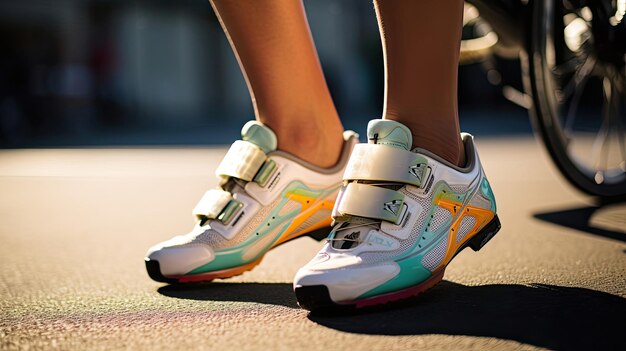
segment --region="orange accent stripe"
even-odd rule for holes
[[[468,205],[464,209],[461,203],[447,200],[439,199],[436,205],[447,209],[452,213],[453,217],[460,211],[464,211],[454,221],[448,234],[448,243],[446,255],[437,270],[442,269],[451,261],[458,249],[474,236],[488,223],[495,217],[495,213],[489,210]],[[458,244],[456,241],[456,236],[462,221],[465,216],[473,216],[475,219],[475,223],[472,228]]]
[[[335,198],[330,196],[323,200],[318,199],[302,195],[294,194],[288,194],[286,198],[299,202],[302,206],[299,214],[295,218],[279,239],[274,243],[273,247],[277,246],[286,241],[302,235],[308,232],[328,226],[330,226],[332,220],[330,216],[329,217],[306,229],[295,233],[293,231],[296,229],[310,217],[318,211],[323,209],[332,211],[334,204],[334,200],[328,200]]]

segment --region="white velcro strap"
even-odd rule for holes
[[[355,183],[349,183],[341,192],[338,197],[337,202],[332,215],[334,219],[339,219],[346,216],[356,216],[382,220],[395,223],[399,221],[404,198],[403,194],[393,190],[365,184]]]
[[[359,180],[378,181],[395,182],[414,185],[420,188],[424,186],[430,172],[427,159],[420,155],[409,151],[382,145],[372,144],[358,144],[354,148],[344,173],[344,180]]]
[[[192,211],[193,215],[200,219],[204,217],[211,219],[215,219],[219,216],[222,211],[231,200],[232,196],[229,192],[218,189],[211,189],[206,192],[203,196],[199,202]]]
[[[245,181],[252,181],[254,177],[267,158],[266,154],[257,146],[250,142],[239,140],[233,143],[222,161],[216,170],[217,177],[232,177],[244,180]]]

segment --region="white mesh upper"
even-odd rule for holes
[[[430,227],[430,231],[435,232],[437,232],[442,225],[443,225],[452,218],[450,211],[444,208],[437,206],[434,212],[434,217],[431,222]]]
[[[469,204],[473,206],[482,208],[486,209],[490,209],[491,207],[491,201],[483,196],[480,192],[477,192],[472,198]]]
[[[249,221],[244,228],[231,239],[227,240],[215,230],[209,229],[194,237],[192,236],[187,243],[180,245],[181,246],[192,244],[198,244],[198,243],[210,246],[213,250],[219,250],[239,244],[246,240],[261,223],[276,206],[281,200],[280,196],[268,206],[262,207]]]
[[[301,205],[299,202],[292,200],[288,200],[279,211],[277,215],[280,216],[285,216],[292,212],[301,207]]]
[[[460,243],[463,239],[470,231],[474,226],[476,222],[476,221],[475,217],[467,215],[466,215],[461,221],[459,228],[456,234],[456,243]]]
[[[466,185],[449,185],[450,188],[453,192],[458,193],[466,193],[468,189],[468,186]]]
[[[440,265],[442,261],[445,256],[447,247],[448,240],[448,236],[444,236],[446,237],[440,241],[435,248],[430,251],[423,257],[422,261],[422,265],[426,268],[432,272]]]

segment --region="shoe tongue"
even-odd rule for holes
[[[341,228],[336,231],[334,238],[332,242],[332,247],[336,249],[351,249],[359,245],[365,238],[368,232],[372,229],[370,226],[364,225],[359,226],[359,224],[366,222],[371,222],[364,219],[354,218],[348,225],[351,227],[343,229]]]
[[[374,119],[369,122],[367,131],[368,139],[370,144],[376,144],[385,145],[406,150],[411,150],[412,142],[412,135],[410,131],[407,127],[400,123],[392,120]]]
[[[264,125],[259,122],[253,120],[246,123],[242,129],[241,133],[242,137],[242,140],[250,142],[256,145],[260,148],[266,153],[276,150],[277,146],[277,138],[274,132],[268,127]]]

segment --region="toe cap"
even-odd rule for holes
[[[209,247],[202,245],[194,245],[174,247],[161,247],[158,245],[149,250],[145,259],[159,262],[160,271],[163,276],[178,276],[183,275],[198,267],[210,262],[215,258],[215,254]]]
[[[327,287],[331,298],[335,302],[343,302],[353,300],[368,291],[380,285],[396,276],[400,272],[400,267],[396,264],[392,262],[368,266],[360,266],[341,269],[321,270],[314,270],[305,266],[298,271],[294,280],[294,287],[323,285]]]

